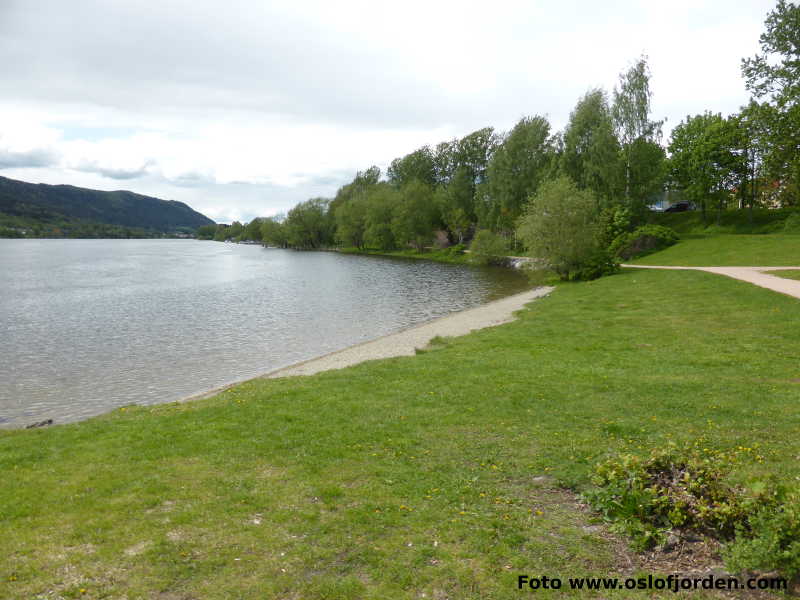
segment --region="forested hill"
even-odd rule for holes
[[[36,184],[0,177],[0,215],[5,222],[9,220],[27,224],[88,223],[110,225],[164,233],[189,230],[196,230],[199,226],[214,224],[212,220],[181,202],[164,200],[127,191],[101,191],[65,185]]]

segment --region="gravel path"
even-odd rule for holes
[[[541,287],[504,298],[484,305],[445,316],[411,328],[278,370],[263,376],[271,378],[300,375],[308,375],[327,370],[344,368],[368,360],[415,354],[415,349],[425,347],[431,339],[437,336],[457,336],[464,335],[474,330],[503,324],[514,320],[513,313],[535,299],[546,295],[554,288],[548,287]]]
[[[681,270],[698,270],[727,276],[800,299],[800,281],[783,278],[766,273],[765,271],[792,270],[800,270],[800,267],[754,267],[750,266],[734,267],[702,267],[637,265],[623,264],[622,267],[638,268]]]

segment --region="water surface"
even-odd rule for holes
[[[258,246],[183,240],[0,240],[0,427],[14,427],[51,417],[58,423],[78,420],[126,405],[173,401],[235,381],[249,378],[525,289],[525,277],[508,269],[482,269],[420,261],[269,249]]]

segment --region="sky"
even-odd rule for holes
[[[643,54],[649,58],[653,119],[666,119],[665,135],[686,116],[708,111],[730,114],[749,100],[740,71],[740,59],[757,54],[764,20],[775,0],[605,0],[448,1],[312,0],[0,0],[0,175],[35,183],[68,184],[104,190],[122,189],[186,203],[220,223],[276,215],[311,197],[331,197],[359,171],[376,164],[384,171],[393,158],[489,126],[504,132],[525,115],[546,115],[555,131],[563,128],[578,99],[589,89],[601,87],[611,93],[622,72]]]

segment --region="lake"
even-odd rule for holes
[[[526,289],[526,277],[510,269],[478,268],[422,261],[262,248],[258,246],[188,240],[0,240],[0,427],[17,427],[48,418],[60,423],[79,420],[130,404],[150,404],[173,401],[321,355]]]

